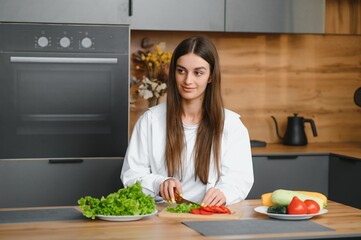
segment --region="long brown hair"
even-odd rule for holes
[[[218,54],[216,49],[212,42],[206,37],[202,36],[194,36],[184,40],[178,45],[174,51],[170,64],[168,86],[167,94],[166,143],[165,159],[169,177],[177,175],[182,179],[183,173],[183,167],[182,162],[184,146],[184,131],[181,116],[182,112],[181,105],[181,96],[177,88],[175,76],[177,61],[181,56],[192,53],[197,55],[209,63],[210,67],[210,76],[211,82],[207,85],[202,106],[203,115],[198,128],[194,151],[195,161],[195,179],[198,177],[204,184],[208,183],[208,176],[211,162],[209,162],[213,153],[218,178],[220,175],[220,164],[221,142],[224,120],[224,113],[223,102],[221,94],[221,78]]]

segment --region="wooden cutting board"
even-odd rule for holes
[[[220,214],[206,215],[202,215],[186,213],[173,213],[167,212],[166,208],[165,208],[159,212],[158,215],[159,217],[164,218],[171,218],[186,219],[190,219],[209,220],[235,220],[240,219],[242,215],[240,212],[232,211],[232,213],[230,214]]]

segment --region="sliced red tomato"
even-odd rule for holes
[[[213,213],[208,211],[202,210],[204,209],[199,209],[200,214],[203,215],[213,215]]]
[[[201,206],[200,208],[201,210],[213,213],[228,214],[232,213],[231,212],[227,207],[223,206]]]
[[[193,209],[189,212],[192,214],[201,214],[199,209]]]
[[[231,214],[231,213],[230,209],[224,206],[218,206],[225,212],[223,213],[230,214]]]
[[[201,210],[213,213],[214,211],[211,206],[201,206],[200,209]]]
[[[303,202],[306,204],[307,210],[307,214],[314,214],[319,212],[320,211],[320,207],[318,203],[316,201],[309,199],[307,199]]]
[[[213,206],[215,212],[223,214],[228,212],[223,208],[220,206]]]

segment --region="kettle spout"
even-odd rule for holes
[[[273,116],[270,117],[273,119],[273,120],[275,124],[276,129],[276,133],[279,138],[280,138],[283,142],[284,138],[280,136],[279,132],[278,125],[276,118]]]

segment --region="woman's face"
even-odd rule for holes
[[[177,87],[180,94],[184,100],[188,101],[201,100],[202,102],[204,96],[207,85],[210,81],[210,66],[207,61],[197,55],[193,53],[188,53],[188,54],[181,56],[177,61],[175,74]]]

